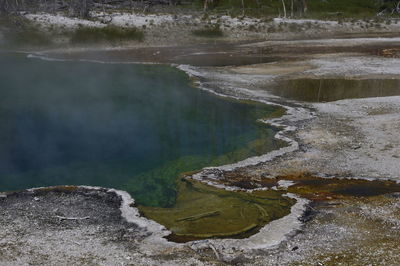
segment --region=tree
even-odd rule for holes
[[[71,0],[70,2],[69,11],[72,15],[84,18],[88,18],[90,16],[90,12],[92,9],[94,5],[93,0]]]
[[[400,1],[398,0],[384,0],[382,5],[380,14],[386,13],[395,14],[395,13],[400,14]]]
[[[308,9],[307,0],[301,0],[302,2],[302,10],[303,14],[307,12]]]
[[[209,4],[213,5],[212,4],[214,3],[214,0],[204,0],[204,11],[207,11],[209,7]]]
[[[4,14],[7,13],[6,10],[6,0],[0,0],[0,14]]]
[[[281,0],[283,8],[284,15],[283,16],[285,19],[287,17],[286,8],[285,1],[283,0]]]
[[[301,15],[304,15],[307,11],[308,8],[306,0],[290,0],[290,16],[293,17],[294,17],[294,13],[297,12]],[[287,16],[288,11],[287,6],[287,2],[284,1],[286,0],[280,0],[282,6],[283,12],[283,17],[286,18]]]
[[[17,1],[15,2],[8,0],[0,0],[0,14],[6,14],[11,13],[11,12],[16,10],[18,2]]]

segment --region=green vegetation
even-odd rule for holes
[[[30,46],[42,46],[51,45],[52,41],[50,34],[40,29],[30,21],[22,17],[18,16],[0,16],[0,31],[3,36],[3,41],[0,46],[11,47],[21,47],[29,45]]]
[[[210,38],[215,38],[222,37],[223,35],[223,33],[218,24],[215,24],[215,25],[204,27],[206,28],[192,31],[192,34],[196,36]]]
[[[73,43],[102,43],[106,42],[115,43],[123,41],[136,40],[141,42],[144,38],[144,32],[136,28],[125,28],[109,25],[103,28],[87,27],[81,27],[76,30],[72,33],[70,41]]]
[[[284,0],[285,4],[286,12],[287,17],[304,17],[324,19],[349,18],[360,18],[376,16],[384,7],[383,1],[377,0],[331,0],[327,1],[319,0],[307,0],[307,12],[304,13],[304,7],[301,0],[293,0],[293,10],[292,8],[292,0]],[[284,12],[282,2],[281,0],[220,0],[208,5],[208,12],[230,15],[236,17],[240,17],[244,15],[262,18],[265,17],[269,17],[284,16]],[[203,1],[197,1],[194,7],[202,9]]]
[[[353,18],[359,18],[375,16],[379,11],[381,5],[380,1],[372,0],[341,0],[327,1],[313,0],[309,2],[309,16],[325,18],[343,17],[346,18],[352,17]]]
[[[71,43],[77,44],[84,43],[109,43],[114,44],[119,42],[132,40],[141,41],[144,39],[144,32],[136,28],[126,28],[109,25],[102,28],[88,27],[79,27],[78,29],[70,31],[58,31],[52,28],[48,29],[44,29],[36,24],[21,16],[10,15],[0,16],[0,45],[3,47],[9,47],[48,46],[54,43],[54,40],[60,37],[69,37]]]

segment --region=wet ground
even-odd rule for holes
[[[394,181],[366,180],[362,179],[346,178],[324,177],[324,178],[315,176],[310,173],[294,173],[287,175],[272,177],[265,177],[261,176],[251,178],[248,174],[239,172],[232,171],[222,175],[218,182],[227,186],[245,187],[248,189],[254,189],[263,187],[279,191],[287,191],[308,199],[314,201],[324,201],[336,199],[342,199],[350,197],[369,197],[383,195],[393,193],[400,192],[400,185]],[[255,178],[259,182],[254,182]],[[253,180],[253,182],[248,181]]]
[[[365,98],[393,96],[400,95],[400,80],[394,78],[392,79],[365,79],[325,78],[321,79],[315,78],[301,78],[299,79],[288,79],[278,83],[273,86],[269,86],[265,89],[271,92],[273,94],[285,98],[298,101],[313,102],[330,102],[344,99]]]
[[[143,48],[121,49],[97,50],[90,50],[76,51],[72,50],[68,52],[64,51],[59,52],[57,51],[44,53],[50,57],[60,59],[79,59],[99,61],[110,62],[127,62],[150,63],[179,64],[186,64],[198,66],[215,66],[217,67],[235,65],[244,65],[271,62],[278,60],[279,58],[271,54],[255,53],[250,49],[238,48],[238,44],[220,43],[215,44],[203,44],[187,46],[172,47],[153,47]]]
[[[186,64],[194,66],[211,66],[215,67],[232,66],[238,66],[276,62],[283,62],[295,60],[303,60],[321,54],[346,53],[360,53],[372,55],[392,57],[396,55],[396,51],[400,48],[399,42],[396,40],[397,35],[391,35],[387,38],[383,38],[381,42],[372,42],[366,41],[355,45],[350,37],[341,40],[339,36],[330,43],[323,39],[302,39],[294,41],[283,41],[275,40],[260,42],[247,42],[229,43],[221,42],[182,46],[147,47],[129,48],[89,49],[80,48],[65,50],[56,50],[39,53],[52,58],[63,59],[74,59],[95,60],[109,62],[128,62],[151,63],[180,64]]]

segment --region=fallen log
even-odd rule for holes
[[[86,216],[88,217],[70,217],[58,216],[54,216],[54,217],[59,219],[62,220],[83,220],[90,219],[90,217]]]

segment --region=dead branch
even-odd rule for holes
[[[60,219],[61,220],[83,220],[90,219],[90,217],[89,216],[85,217],[70,217],[58,216],[59,215],[53,217]]]

